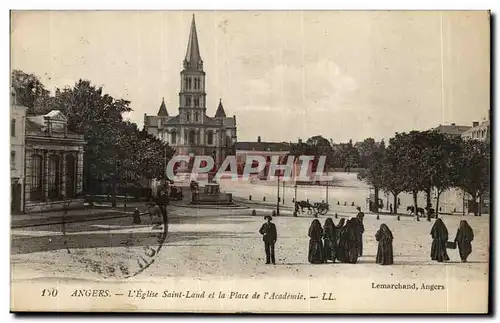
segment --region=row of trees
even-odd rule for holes
[[[437,200],[434,212],[439,213],[439,200],[443,192],[453,187],[462,189],[471,196],[472,200],[482,205],[482,199],[489,190],[490,180],[490,148],[489,143],[475,140],[464,140],[459,136],[449,136],[433,131],[413,131],[408,133],[398,133],[390,139],[387,148],[384,141],[377,142],[372,138],[368,138],[353,145],[352,141],[342,144],[336,144],[320,136],[311,137],[307,141],[292,145],[291,154],[297,156],[302,155],[327,156],[326,168],[340,168],[361,167],[359,178],[365,181],[375,188],[375,200],[378,201],[379,190],[392,194],[394,199],[394,207],[393,212],[397,213],[397,196],[403,192],[412,193],[415,211],[418,207],[417,198],[419,192],[425,192],[427,201],[426,210],[430,212],[432,190],[436,192]],[[481,208],[475,204],[474,209],[475,214],[480,214]]]
[[[304,154],[309,155],[322,155],[327,156],[326,166],[329,168],[341,168],[345,169],[356,168],[367,168],[371,164],[375,152],[379,149],[385,149],[385,141],[377,142],[372,138],[368,138],[363,141],[353,144],[352,140],[346,143],[334,143],[330,138],[330,140],[318,135],[310,138],[304,142],[300,141],[296,144],[292,144],[291,154],[296,155]]]
[[[89,193],[101,183],[111,183],[113,198],[116,193],[116,183],[137,183],[138,187],[142,179],[162,179],[166,176],[164,170],[165,158],[169,159],[174,153],[173,149],[158,139],[144,131],[138,129],[137,125],[123,119],[123,114],[132,111],[129,101],[114,98],[110,95],[103,92],[103,88],[92,85],[89,81],[79,80],[74,86],[56,90],[55,95],[51,95],[37,76],[16,69],[12,74],[12,84],[16,91],[18,104],[28,107],[27,114],[32,115],[45,114],[52,110],[59,110],[68,117],[68,130],[85,135],[86,145],[84,155],[84,190]]]
[[[482,198],[489,192],[490,180],[490,148],[489,143],[475,140],[464,140],[459,136],[450,136],[434,131],[414,131],[407,133],[398,133],[390,139],[388,147],[377,151],[370,166],[360,174],[360,178],[372,185],[376,191],[381,190],[392,194],[394,198],[394,212],[397,212],[397,196],[403,192],[412,193],[415,211],[418,207],[417,202],[417,193],[425,192],[427,202],[426,209],[430,212],[432,189],[436,194],[436,202],[435,211],[438,215],[440,199],[443,192],[451,188],[460,188],[470,195],[474,203],[474,215],[480,215],[482,202]],[[479,208],[477,203],[479,198]]]

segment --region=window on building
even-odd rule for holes
[[[186,118],[187,122],[190,122],[190,114],[188,111],[186,114]]]
[[[188,78],[185,78],[185,89],[188,89]]]
[[[49,157],[48,180],[48,198],[58,198],[60,194],[60,177],[61,173],[60,168],[60,159],[58,155],[54,155]]]
[[[43,188],[42,184],[43,174],[43,163],[42,165],[43,160],[42,156],[38,155],[32,156],[31,179],[30,199],[34,201],[39,200],[43,198]]]
[[[177,135],[176,132],[172,132],[171,137],[171,143],[174,144],[176,143],[177,139],[177,137],[176,139]]]
[[[13,117],[13,119],[11,119],[11,136],[14,137],[16,136],[16,121]]]
[[[195,107],[199,107],[199,103],[200,101],[199,97],[195,97],[194,100],[194,105]]]
[[[191,89],[192,85],[192,79],[190,78],[188,78],[188,89]]]
[[[66,158],[66,197],[71,198],[75,196],[76,194],[76,157],[72,154],[67,154],[65,158]]]
[[[189,107],[191,106],[191,98],[190,96],[186,96],[185,100],[186,102],[186,106]]]
[[[195,112],[195,122],[198,122],[199,120],[199,112]]]
[[[211,131],[209,131],[207,135],[207,143],[210,145],[214,144],[213,143],[213,132]]]
[[[10,161],[11,165],[11,169],[15,169],[16,167],[16,153],[15,151],[11,151],[11,159]]]

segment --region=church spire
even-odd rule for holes
[[[196,27],[195,18],[194,14],[193,14],[188,44],[187,48],[186,55],[184,62],[184,69],[195,69],[202,70],[202,62],[199,50],[199,47]]]
[[[164,103],[164,98],[162,98],[162,102],[159,110],[157,114],[159,116],[168,116],[168,112],[166,108],[165,101]]]
[[[226,117],[226,113],[225,113],[221,100],[221,98],[217,109],[215,114],[215,118],[224,118]]]

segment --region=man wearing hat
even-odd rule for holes
[[[271,264],[269,263],[275,264],[275,245],[277,238],[277,232],[275,224],[271,222],[273,216],[267,215],[263,218],[267,221],[262,226],[258,232],[263,235],[263,239],[265,246],[266,260],[266,264]]]

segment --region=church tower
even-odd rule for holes
[[[183,62],[180,74],[179,111],[178,115],[171,115],[167,109],[167,103],[162,99],[160,107],[156,115],[144,115],[144,126],[148,133],[166,142],[174,148],[177,155],[196,155],[214,156],[216,165],[220,165],[227,155],[234,155],[234,148],[237,141],[236,126],[236,119],[234,115],[231,117],[227,115],[221,99],[214,115],[207,116],[206,94],[205,90],[206,82],[206,75],[203,69],[203,61],[201,57],[195,18],[193,14],[190,27],[186,53]]]
[[[200,54],[195,19],[194,15],[193,15],[186,54],[183,64],[183,69],[180,74],[181,76],[181,90],[179,94],[179,112],[181,120],[181,123],[194,125],[203,123],[206,112],[205,73],[203,70],[203,63]]]

